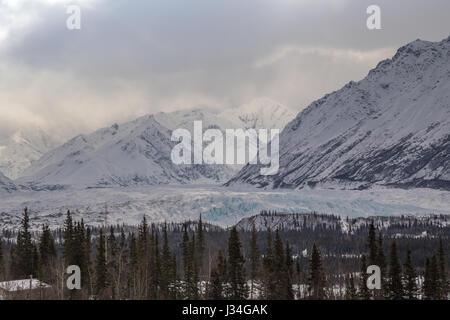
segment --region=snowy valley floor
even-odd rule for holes
[[[307,212],[316,211],[320,213],[335,214],[344,217],[364,217],[374,215],[398,215],[405,214],[424,215],[432,213],[450,214],[450,192],[428,189],[403,190],[399,189],[384,189],[357,191],[345,190],[263,190],[250,187],[227,187],[206,185],[166,186],[115,188],[51,191],[20,192],[0,195],[0,225],[4,228],[14,228],[18,225],[24,206],[31,210],[31,223],[35,228],[47,223],[53,228],[61,226],[66,212],[69,208],[77,219],[83,218],[87,224],[94,225],[122,223],[132,225],[139,224],[144,213],[149,220],[157,222],[166,221],[179,222],[190,219],[197,219],[201,213],[204,220],[222,226],[229,226],[248,216],[257,214],[262,210],[275,210],[281,212]]]

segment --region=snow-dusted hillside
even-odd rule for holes
[[[320,214],[314,213],[263,213],[242,219],[235,225],[239,230],[250,231],[254,228],[258,231],[265,231],[269,229],[273,231],[278,229],[285,231],[289,230],[293,231],[312,230],[318,229],[327,230],[337,230],[343,233],[351,233],[363,227],[367,227],[373,222],[375,227],[380,230],[386,229],[392,227],[409,228],[413,227],[417,228],[429,226],[433,226],[441,228],[450,227],[450,215],[434,215],[434,214],[419,216],[410,215],[394,216],[377,216],[350,218],[345,218],[333,215]]]
[[[171,131],[178,128],[185,128],[192,131],[194,122],[199,120],[203,121],[203,129],[216,128],[223,130],[230,128],[244,128],[243,123],[238,119],[234,121],[221,116],[220,112],[203,109],[195,109],[168,113],[158,113],[154,115],[146,116],[121,125],[115,124],[108,128],[101,129],[89,135],[80,135],[72,139],[63,145],[45,154],[24,171],[22,178],[18,179],[20,183],[38,188],[57,189],[63,186],[92,187],[144,185],[175,183],[223,183],[232,177],[242,166],[210,165],[187,165],[181,166],[173,164],[170,157],[172,148],[176,143],[171,141]],[[253,128],[260,128],[264,125],[281,125],[286,123],[291,119],[288,109],[274,102],[269,105],[267,99],[262,99],[260,117],[254,124]],[[252,106],[256,110],[259,104],[255,101]],[[243,108],[243,114],[247,114],[249,107]],[[268,122],[265,118],[271,118],[273,122]]]
[[[280,136],[280,172],[273,176],[260,176],[258,165],[248,165],[227,184],[242,183],[279,188],[300,188],[306,186],[349,188],[363,189],[376,185],[403,187],[426,187],[450,190],[450,38],[436,43],[418,40],[401,47],[392,59],[382,61],[362,81],[349,83],[340,90],[327,95],[311,104],[286,126]]]
[[[51,136],[41,129],[34,127],[28,127],[19,130],[10,135],[4,137],[0,137],[0,171],[9,178],[13,180],[21,176],[24,170],[41,157],[45,153],[54,148],[59,144],[59,140]]]
[[[306,229],[314,229],[319,227],[332,230],[341,230],[341,220],[339,216],[321,214],[305,213],[262,213],[250,217],[244,218],[237,223],[236,226],[239,230],[248,231],[252,231],[253,227],[254,227],[256,231],[279,230],[289,230],[300,231]]]

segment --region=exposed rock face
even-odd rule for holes
[[[307,186],[360,189],[377,185],[401,187],[426,187],[450,190],[450,37],[438,43],[417,40],[400,48],[393,58],[380,62],[362,81],[349,83],[341,89],[325,96],[310,105],[285,127],[280,136],[280,170],[275,176],[260,176],[258,165],[247,165],[233,178],[226,184],[244,183],[273,188],[301,188]]]

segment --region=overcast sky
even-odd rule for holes
[[[95,0],[72,1],[60,0],[0,0],[0,134],[31,124],[57,131],[66,137],[83,132],[87,132],[112,123],[126,121],[147,113],[167,111],[204,105],[217,108],[236,106],[263,96],[279,101],[297,112],[330,91],[337,90],[350,80],[360,80],[381,60],[392,56],[398,47],[418,38],[437,42],[450,35],[450,0],[370,0]],[[381,7],[381,30],[368,30],[366,26],[366,8],[374,3]],[[81,8],[81,30],[67,30],[66,25],[68,4],[78,4]]]

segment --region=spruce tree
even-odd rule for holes
[[[32,242],[32,238],[29,229],[29,219],[28,210],[29,209],[25,208],[23,217],[21,223],[21,227],[18,233],[14,259],[15,261],[15,265],[12,271],[17,278],[28,278],[32,275],[36,276],[37,266],[34,258],[34,251],[35,247]]]
[[[267,232],[267,237],[266,250],[265,254],[263,258],[263,295],[264,299],[268,299],[269,300],[274,299],[275,289],[276,283],[275,285],[274,275],[275,265],[272,240],[272,235],[270,227]]]
[[[229,287],[228,284],[228,276],[227,261],[222,251],[222,250],[219,249],[217,257],[217,267],[218,275],[221,286],[221,295],[224,299],[229,297],[230,293]]]
[[[33,243],[32,246],[32,265],[31,269],[33,270],[33,275],[38,275],[39,269],[39,254],[38,250],[37,245]]]
[[[200,215],[197,228],[196,255],[196,259],[198,268],[199,276],[201,277],[203,276],[204,268],[204,256],[205,248],[204,229],[202,219],[201,215]]]
[[[170,276],[173,282],[172,283],[170,291],[170,298],[173,299],[178,299],[179,296],[181,296],[179,292],[179,281],[178,283],[179,277],[178,279],[177,264],[176,254],[174,251],[172,255],[171,265]]]
[[[286,299],[286,293],[287,293],[286,289],[287,273],[284,253],[284,249],[283,244],[277,228],[275,233],[274,254],[275,255],[274,260],[274,278],[275,284],[274,299]]]
[[[191,249],[188,232],[187,231],[187,226],[186,222],[183,226],[183,236],[181,245],[182,251],[183,270],[184,284],[184,291],[186,298],[192,298],[192,284],[194,275],[193,274],[192,264]]]
[[[150,274],[149,272],[150,277],[149,298],[152,299],[158,299],[159,295],[160,276],[161,266],[160,256],[159,249],[159,236],[152,224],[152,229],[150,241]]]
[[[64,230],[63,235],[64,239],[63,244],[63,254],[64,262],[65,266],[67,266],[75,264],[75,262],[73,258],[73,255],[75,251],[73,247],[74,246],[73,242],[74,242],[73,222],[70,211],[68,209],[67,213],[66,218],[64,222]]]
[[[366,246],[369,250],[368,261],[368,265],[378,265],[379,259],[378,260],[379,249],[377,243],[376,231],[373,220],[372,220],[369,226],[369,230],[368,235]],[[377,299],[381,296],[381,292],[377,290],[372,290],[371,293],[375,299]]]
[[[148,268],[147,269],[147,275],[148,273],[147,282],[147,286],[146,290],[147,294],[146,298],[151,300],[155,300],[156,298],[156,293],[157,295],[155,284],[155,276],[157,276],[153,273],[156,267],[155,268],[156,263],[155,258],[155,231],[153,225],[151,227],[151,231],[149,235],[148,244],[148,254],[146,263]]]
[[[296,261],[296,265],[295,269],[296,271],[296,275],[297,293],[299,299],[301,297],[301,293],[300,288],[301,288],[302,272],[300,264],[300,259],[301,258],[297,257]]]
[[[187,225],[185,222],[184,226],[183,237],[181,245],[182,251],[183,260],[184,282],[185,287],[184,291],[186,298],[191,299],[198,299],[198,278],[196,258],[196,247],[195,234],[192,234],[192,241],[189,240],[189,236],[187,230]]]
[[[211,283],[208,292],[208,299],[213,300],[222,300],[223,298],[223,286],[221,280],[221,278],[216,268],[213,268],[211,272]]]
[[[359,297],[364,300],[368,300],[371,298],[371,294],[367,286],[367,281],[368,277],[367,270],[367,263],[366,256],[362,254],[361,258],[360,267],[360,271],[359,292]]]
[[[369,231],[367,243],[367,247],[369,248],[369,265],[377,265],[378,261],[378,251],[376,235],[375,229],[373,220],[372,220],[369,229]]]
[[[117,261],[115,261],[117,253],[118,248],[117,247],[117,239],[116,241],[114,226],[110,226],[110,232],[107,241],[108,248],[107,249],[108,255],[108,259],[109,263],[114,263]]]
[[[128,258],[127,251],[127,240],[124,229],[122,226],[121,230],[120,239],[118,249],[118,259],[117,257],[118,265],[118,276],[117,283],[118,287],[117,289],[119,298],[123,299],[128,296],[127,293],[127,282],[126,284],[127,276],[127,272],[126,267],[128,263],[127,256]]]
[[[138,277],[137,273],[138,269],[138,260],[137,245],[135,236],[132,232],[129,247],[129,251],[128,249],[129,254],[128,261],[128,295],[133,299],[138,299],[138,284],[137,286]]]
[[[192,279],[190,285],[190,292],[191,299],[198,299],[199,297],[199,287],[198,289],[199,279],[198,263],[197,254],[197,249],[195,233],[193,233],[192,236],[190,247],[190,256],[192,275]]]
[[[449,282],[447,276],[446,256],[445,253],[443,245],[442,236],[440,236],[439,241],[439,252],[438,250],[439,263],[440,286],[441,294],[443,299],[447,299],[448,298],[449,290]]]
[[[256,279],[259,277],[260,265],[260,255],[259,251],[257,235],[255,226],[253,225],[250,242],[250,279],[251,283],[250,294],[250,299],[253,299],[254,291],[254,287]]]
[[[285,299],[289,300],[293,300],[295,297],[292,286],[293,284],[293,260],[290,245],[289,247],[289,243],[286,239],[286,250],[285,255],[286,267],[286,271],[285,292]]]
[[[107,241],[107,246],[106,250],[107,254],[106,257],[108,273],[107,271],[108,280],[107,281],[109,285],[112,299],[115,299],[117,295],[117,286],[118,268],[117,253],[118,247],[117,249],[117,244],[114,232],[114,227],[110,225],[110,232]]]
[[[353,300],[357,299],[357,291],[356,289],[353,275],[351,274],[348,278],[346,288],[346,292],[345,290],[346,296],[346,300]]]
[[[187,282],[189,278],[188,271],[189,271],[189,267],[191,264],[189,260],[189,236],[187,230],[187,225],[186,222],[183,226],[183,233],[182,242],[180,246],[182,250],[183,268],[183,274],[185,282]]]
[[[55,243],[52,235],[48,226],[44,224],[40,238],[39,245],[39,251],[40,255],[39,262],[39,275],[42,280],[48,283],[53,284],[55,280],[53,276],[54,269],[54,265],[56,261],[56,252]]]
[[[433,255],[430,261],[430,268],[431,288],[431,299],[436,300],[440,300],[442,297],[442,295],[440,283],[440,274],[439,270],[438,261],[436,257],[436,255]]]
[[[71,264],[79,266],[82,274],[81,280],[82,286],[87,284],[88,277],[84,276],[88,274],[88,268],[86,258],[86,239],[85,228],[83,220],[80,222],[74,222],[71,233],[70,248],[70,256]],[[77,291],[71,290],[71,298],[73,299],[77,295]]]
[[[239,300],[246,299],[248,294],[245,276],[245,265],[244,267],[245,260],[242,254],[242,247],[236,227],[233,227],[230,232],[230,236],[228,242],[228,280],[230,284],[230,298],[232,299]]]
[[[389,295],[390,299],[397,300],[403,299],[404,295],[402,280],[402,270],[401,265],[398,258],[397,251],[396,241],[393,239],[391,246],[390,258],[389,279]]]
[[[389,296],[389,289],[386,280],[387,270],[387,266],[386,257],[384,252],[383,241],[381,232],[380,232],[378,237],[377,256],[377,261],[376,266],[377,264],[380,268],[381,284],[381,293],[384,297],[388,298]]]
[[[148,297],[149,280],[149,266],[148,262],[149,256],[149,251],[148,253],[149,245],[148,225],[145,214],[141,223],[139,226],[138,236],[137,243],[137,277],[135,285],[136,285],[136,294],[140,299],[144,299]]]
[[[404,289],[406,298],[410,300],[415,300],[417,297],[418,290],[417,285],[417,281],[416,283],[417,278],[415,270],[412,264],[411,257],[411,250],[407,249],[407,254],[406,259],[404,265],[404,277],[405,287]]]
[[[100,228],[99,240],[98,238],[97,249],[95,266],[96,274],[96,295],[101,296],[104,290],[107,286],[107,264],[105,254],[105,238],[103,234],[103,230]]]
[[[310,298],[316,300],[321,300],[326,298],[325,285],[325,277],[323,269],[321,256],[320,252],[315,243],[313,244],[310,261],[309,270],[310,272],[308,280],[308,289]]]
[[[434,286],[431,275],[430,263],[430,259],[426,258],[424,274],[424,280],[423,284],[422,289],[423,296],[425,300],[429,300],[433,299],[433,290],[434,290],[433,286]]]
[[[169,244],[167,229],[167,224],[165,223],[163,227],[163,242],[161,256],[161,280],[160,278],[161,298],[164,299],[169,299],[171,295],[170,292],[170,285],[175,281],[172,278],[171,266],[172,262],[172,256],[170,251]]]
[[[94,292],[92,281],[92,276],[93,270],[92,272],[91,257],[92,244],[91,237],[91,230],[89,227],[85,228],[85,234],[84,241],[85,239],[84,252],[85,272],[83,278],[81,279],[82,283],[83,284],[87,284],[88,288],[88,294],[90,295]]]
[[[138,267],[142,270],[146,269],[147,260],[148,256],[148,226],[145,214],[141,223],[139,226],[138,236],[137,243],[137,249]]]

